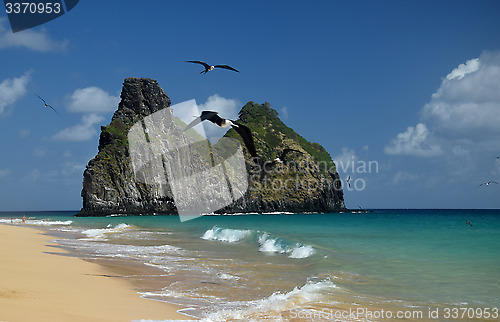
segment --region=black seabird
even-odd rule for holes
[[[500,184],[498,182],[494,181],[488,181],[490,182],[486,182],[479,185],[480,186],[484,185],[487,186],[493,183],[498,184]]]
[[[350,181],[351,179],[349,175],[346,181],[348,184],[349,189],[350,187]]]
[[[247,149],[252,157],[258,157],[255,147],[252,134],[250,130],[247,126],[241,124],[235,121],[222,118],[218,115],[218,112],[210,111],[202,111],[201,115],[191,122],[184,130],[185,131],[195,126],[203,121],[208,120],[222,128],[232,126],[236,131],[242,138],[244,142]]]
[[[58,114],[59,114],[55,109],[53,106],[47,104],[45,100],[39,96],[40,95],[34,94],[43,101],[44,105],[44,107],[49,107],[53,110]]]
[[[204,66],[205,70],[201,71],[200,74],[205,74],[210,71],[214,70],[216,68],[221,68],[231,70],[236,72],[240,72],[239,71],[232,67],[227,65],[215,65],[213,66],[201,61],[185,61],[187,62],[200,64]]]

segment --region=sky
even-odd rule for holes
[[[234,117],[245,102],[270,103],[285,123],[309,141],[319,143],[332,155],[342,180],[351,177],[351,189],[344,183],[345,204],[349,208],[500,208],[500,185],[479,186],[484,182],[500,179],[500,1],[319,1],[82,1],[68,13],[43,25],[13,34],[6,13],[0,12],[0,210],[79,210],[82,205],[81,193],[84,167],[97,153],[100,126],[108,125],[118,104],[123,80],[128,77],[144,77],[156,79],[174,104],[192,100],[229,118]],[[212,64],[229,64],[241,72],[217,70],[200,76],[201,67],[185,60],[202,60]],[[36,95],[43,97],[58,113],[46,108]]]

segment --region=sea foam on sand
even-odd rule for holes
[[[64,321],[82,322],[87,321],[125,321],[151,319],[157,320],[176,319],[190,319],[176,312],[181,308],[170,304],[143,299],[126,280],[111,277],[104,267],[78,258],[54,254],[54,248],[47,245],[50,238],[36,229],[11,225],[0,224],[0,257],[2,261],[0,267],[0,320],[12,322],[19,321],[49,321],[53,322]]]

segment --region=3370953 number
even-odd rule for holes
[[[483,319],[481,318],[488,319],[498,319],[499,315],[499,310],[496,306],[492,308],[445,308],[443,317],[446,319]]]
[[[57,14],[61,13],[61,3],[35,3],[25,2],[21,3],[17,2],[18,3],[5,3],[6,11],[7,14],[27,14],[25,13],[34,14],[49,14],[53,13]]]

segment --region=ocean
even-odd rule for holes
[[[374,210],[349,213],[319,214],[261,214],[205,216],[181,223],[178,216],[146,216],[72,217],[77,212],[0,212],[0,224],[23,225],[20,218],[24,215],[28,218],[26,225],[44,228],[60,246],[85,259],[113,267],[134,284],[140,296],[154,300],[180,304],[185,307],[182,313],[209,321],[241,320],[294,321],[383,321],[400,319],[420,321],[459,321],[498,320],[500,304],[500,210]]]

